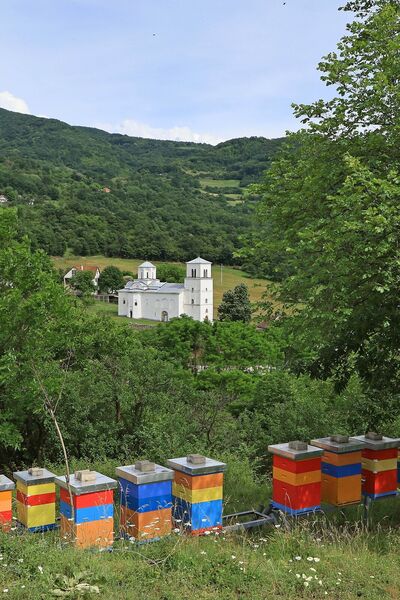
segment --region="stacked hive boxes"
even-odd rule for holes
[[[75,473],[70,479],[69,485],[71,493],[69,492],[66,477],[56,477],[55,482],[60,488],[60,503],[61,521],[60,525],[61,537],[80,548],[96,547],[103,548],[111,548],[114,537],[114,517],[113,490],[118,486],[116,481],[95,471],[83,470]],[[72,504],[74,509],[72,512]]]
[[[175,471],[172,491],[174,498],[174,507],[173,512],[175,521],[177,525],[183,524],[186,530],[196,536],[210,530],[217,530],[222,528],[223,497],[223,475],[227,464],[196,454],[192,454],[187,457],[176,458],[168,460],[167,465]]]
[[[273,491],[272,506],[292,515],[296,515],[320,509],[321,501],[321,457],[323,453],[322,449],[309,445],[305,442],[296,441],[282,444],[271,445],[267,448],[273,455]]]
[[[363,443],[349,438],[348,436],[336,435],[329,437],[316,439],[311,441],[312,445],[322,448],[324,451],[322,459],[322,501],[333,505],[340,506],[353,503],[360,502],[361,498],[361,450],[363,447]]]
[[[51,472],[45,469],[39,468],[32,468],[26,471],[14,472],[13,475],[17,482],[17,517],[19,522],[28,529],[33,532],[40,531],[44,531],[55,528],[55,506],[56,498],[54,480],[56,476]]]
[[[120,525],[121,535],[143,542],[157,539],[171,533],[172,525],[172,487],[173,471],[149,461],[138,461],[135,465],[118,467],[115,472],[119,478],[121,505]]]
[[[398,451],[397,474],[397,481],[399,485],[400,483],[400,448]],[[400,488],[400,485],[399,486]]]
[[[5,476],[0,474],[0,531],[7,532],[11,529],[12,519],[12,491],[15,487],[15,483]]]
[[[365,435],[359,436],[351,439],[360,440],[363,444],[362,456],[363,494],[373,499],[386,496],[397,494],[397,462],[399,439],[385,437],[374,432],[370,432]]]

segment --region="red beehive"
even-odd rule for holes
[[[364,446],[362,450],[362,467],[363,485],[362,490],[364,495],[374,499],[397,494],[397,461],[398,449],[400,438],[389,438],[373,432],[370,432],[365,435],[352,438],[363,442]]]
[[[270,445],[267,450],[273,454],[273,495],[272,502],[273,506],[291,515],[295,515],[318,510],[321,504],[321,458],[323,450],[314,446],[311,446],[304,442],[296,441],[282,444]]]

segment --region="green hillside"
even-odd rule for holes
[[[0,194],[6,195],[10,205],[18,205],[20,214],[21,232],[29,234],[35,247],[40,247],[54,255],[63,255],[67,249],[77,255],[103,254],[109,256],[131,257],[142,256],[152,259],[184,260],[200,254],[214,261],[232,262],[232,254],[238,243],[238,236],[249,230],[255,198],[243,202],[243,191],[248,184],[258,179],[282,141],[256,137],[231,140],[214,147],[210,145],[134,138],[90,128],[74,127],[53,119],[46,119],[0,110]]]

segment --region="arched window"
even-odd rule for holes
[[[206,269],[204,269],[203,273],[203,277],[207,278],[208,276],[208,270]]]
[[[205,298],[205,303],[208,303],[208,298]]]
[[[192,306],[194,303],[194,299],[192,299],[191,302]]]
[[[196,278],[196,269],[194,269],[192,268],[191,272],[191,276],[194,278]]]

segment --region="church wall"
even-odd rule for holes
[[[168,320],[175,317],[179,317],[183,312],[183,293],[179,294],[175,293],[155,293],[147,292],[142,295],[142,318],[161,321],[162,317],[162,312],[166,311],[168,315]]]

